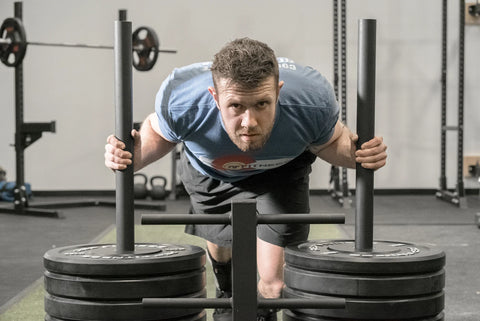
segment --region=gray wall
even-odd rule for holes
[[[145,24],[157,32],[163,48],[178,49],[177,55],[162,54],[152,71],[145,73],[134,71],[134,121],[140,121],[153,110],[155,95],[162,81],[174,67],[200,61],[207,61],[226,42],[240,36],[249,36],[269,43],[279,56],[286,56],[298,62],[316,67],[331,81],[333,72],[332,0],[301,0],[297,1],[275,0],[246,1],[194,0],[161,1],[145,0],[130,1],[96,0],[24,0],[24,22],[28,38],[33,41],[113,44],[113,22],[117,17],[119,9],[127,9],[134,28]],[[389,147],[388,166],[376,174],[376,188],[434,188],[438,186],[440,159],[440,138],[441,0],[356,0],[348,2],[347,22],[348,28],[348,125],[355,131],[357,19],[373,18],[378,20],[376,133],[383,136]],[[45,122],[57,120],[56,134],[44,133],[42,138],[26,150],[26,180],[37,190],[90,190],[114,188],[114,175],[103,166],[104,141],[108,134],[114,132],[113,79],[113,51],[29,46],[24,63],[25,122]],[[465,121],[465,154],[480,154],[480,110],[477,96],[480,73],[478,64],[480,27],[467,26],[466,32]],[[0,94],[2,98],[0,120],[0,165],[8,171],[8,180],[15,180],[15,156],[13,147],[14,133],[14,69],[0,64]],[[458,1],[449,1],[448,90],[449,124],[456,124],[458,51]],[[315,189],[328,188],[330,166],[318,160],[314,167],[311,187]],[[449,185],[453,186],[455,179],[456,133],[448,135],[448,167]],[[161,174],[170,178],[170,156],[144,170],[148,175]],[[0,5],[0,20],[13,16],[13,1],[1,0]],[[354,187],[354,171],[349,171],[350,185]]]

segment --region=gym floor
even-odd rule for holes
[[[438,199],[432,194],[400,195],[376,195],[374,203],[375,207],[375,221],[374,238],[380,240],[408,241],[417,244],[424,244],[441,249],[446,253],[445,320],[452,321],[480,321],[480,231],[475,222],[475,214],[480,211],[480,196],[477,192],[467,196],[468,209],[461,209]],[[114,229],[115,215],[115,208],[93,206],[61,209],[62,219],[6,214],[0,214],[0,240],[1,244],[0,267],[0,321],[35,321],[43,319],[43,313],[42,284],[43,265],[42,256],[50,248],[101,241]],[[350,239],[354,239],[354,209],[343,209],[328,195],[311,195],[311,213],[345,213],[347,218],[345,225],[329,226],[338,234],[312,229],[311,239],[338,237]],[[157,242],[178,242],[203,244],[202,240],[180,233],[171,226],[153,226],[154,237],[158,237]],[[165,204],[167,209],[164,213],[187,213],[189,208],[188,199],[183,198],[176,200],[167,200]],[[67,198],[37,197],[29,204],[33,207],[36,202],[53,201],[63,201]],[[135,210],[138,225],[141,214],[153,212],[145,210]],[[41,293],[29,301],[25,302],[36,289]],[[207,278],[210,297],[213,282]],[[3,202],[0,206],[9,206]],[[69,201],[75,197],[68,197]]]

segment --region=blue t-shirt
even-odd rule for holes
[[[279,96],[273,129],[270,137],[260,151],[242,152],[230,139],[224,128],[220,112],[213,98],[208,91],[208,87],[213,85],[209,62],[193,64],[174,70],[163,83],[156,97],[155,108],[159,121],[159,127],[164,137],[171,142],[183,142],[186,154],[194,168],[203,174],[223,181],[232,182],[263,171],[284,165],[302,153],[311,145],[320,145],[326,143],[333,134],[339,111],[333,90],[327,80],[317,71],[310,67],[301,66],[286,58],[278,58],[281,79],[284,83]]]

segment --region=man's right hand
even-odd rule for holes
[[[127,166],[132,164],[132,153],[125,151],[125,144],[121,141],[117,139],[114,135],[107,136],[107,143],[105,146],[105,152],[104,156],[105,160],[105,166],[113,170],[123,170],[127,168]],[[132,136],[135,140],[140,136],[138,131],[132,130]]]
[[[176,144],[167,140],[161,135],[156,114],[152,112],[142,124],[140,131],[132,129],[131,134],[134,141],[133,160],[131,152],[125,150],[125,144],[119,140],[113,135],[108,136],[104,154],[105,162],[105,166],[113,170],[124,170],[133,163],[135,172],[163,157],[175,148]]]

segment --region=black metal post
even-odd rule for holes
[[[341,105],[341,120],[345,125],[347,121],[347,81],[346,44],[346,0],[341,0],[341,77],[339,77],[338,70],[339,53],[338,46],[338,0],[333,0],[333,51],[334,59],[333,63],[334,67],[334,78],[333,85],[336,98]],[[351,206],[350,194],[348,185],[347,168],[343,167],[340,169],[335,166],[331,166],[330,181],[333,185],[333,189],[331,196],[341,204],[343,208],[350,208]],[[341,78],[340,95],[339,92],[339,79]]]
[[[333,71],[333,78],[334,76],[333,82],[333,86],[335,95],[338,101],[339,96],[338,83],[339,83],[338,64],[338,0],[333,0]]]
[[[370,19],[361,19],[359,22],[358,64],[357,89],[357,132],[359,137],[357,145],[357,148],[374,137],[375,109],[375,88],[376,36],[376,20]],[[356,168],[356,202],[355,249],[360,252],[373,250],[373,193],[374,189],[373,185],[374,181],[373,170],[363,168],[358,162]]]
[[[341,5],[341,79],[341,93],[342,101],[341,105],[342,115],[342,121],[345,125],[347,122],[347,59],[346,61],[347,53],[347,46],[346,42],[347,34],[346,19],[347,7],[346,0],[342,0]],[[342,166],[342,192],[343,208],[350,208],[349,192],[347,176],[347,168]]]
[[[119,12],[118,20],[121,21],[126,21],[127,19],[127,10],[125,9],[120,9]]]
[[[338,86],[339,82],[338,65],[338,0],[333,0],[333,87],[335,95],[337,102],[339,101],[339,91]],[[339,196],[340,185],[339,178],[339,167],[332,165],[330,173],[330,182],[333,186],[333,189],[331,195],[334,199],[338,200],[340,203],[343,201]]]
[[[440,191],[447,191],[446,166],[446,131],[447,133],[446,124],[447,87],[446,89],[447,79],[447,12],[447,0],[442,0],[442,44],[441,67],[441,163],[440,180],[439,178]]]
[[[231,220],[232,228],[232,288],[233,310],[233,321],[255,320],[257,313],[257,259],[256,236],[257,217],[255,200],[245,200],[244,202],[232,203],[232,216]]]
[[[22,128],[24,121],[23,86],[23,62],[15,66],[15,111],[16,109],[15,118],[15,140],[16,162],[16,187],[14,193],[14,205],[15,209],[22,212],[28,205],[28,199],[25,190],[24,154],[24,141],[23,128]],[[14,16],[22,21],[23,15],[23,10],[22,2],[14,2]]]
[[[462,208],[466,208],[465,195],[463,176],[463,153],[464,107],[464,68],[465,62],[464,58],[465,54],[465,0],[459,0],[459,49],[458,84],[458,122],[457,149],[457,181],[456,190],[460,205]]]
[[[116,126],[115,133],[117,138],[126,144],[125,150],[133,153],[133,140],[131,133],[133,126],[132,62],[132,24],[128,21],[115,21],[115,28],[114,52],[115,60],[115,114]],[[116,244],[118,253],[126,253],[134,251],[134,208],[133,185],[133,164],[121,171],[116,171]]]
[[[170,200],[176,200],[177,198],[177,192],[176,188],[177,184],[177,155],[179,155],[179,151],[178,153],[176,146],[171,152],[171,191],[168,197],[169,197]]]

